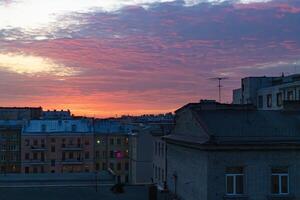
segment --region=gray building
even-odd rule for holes
[[[233,104],[250,104],[255,105],[258,109],[263,110],[279,110],[284,108],[285,104],[291,101],[300,101],[300,74],[295,74],[295,75],[276,77],[249,77],[242,79],[241,84],[241,88],[237,89],[233,91]]]
[[[300,199],[300,147],[300,113],[295,111],[277,111],[255,110],[248,106],[218,104],[212,102],[206,103],[189,104],[176,111],[174,134],[165,137],[167,144],[167,170],[168,174],[167,183],[171,192],[183,200],[202,200],[245,199],[261,200],[276,199]]]

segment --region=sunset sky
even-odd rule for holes
[[[224,102],[231,102],[232,89],[239,87],[241,78],[245,76],[278,75],[300,72],[300,0],[120,0],[0,0],[0,106],[41,106],[45,109],[71,109],[76,115],[82,115],[104,117],[124,114],[163,113],[172,111],[189,102],[196,102],[202,99],[218,99],[217,82],[209,79],[213,77],[224,76],[230,78],[224,82],[223,95]]]

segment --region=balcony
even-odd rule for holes
[[[44,160],[37,160],[31,159],[33,160],[25,161],[26,164],[35,165],[45,165],[48,163]]]
[[[31,151],[47,151],[47,148],[44,146],[31,146]]]
[[[79,165],[83,164],[83,160],[79,159],[66,159],[61,162],[63,165]]]
[[[64,144],[61,146],[63,151],[82,151],[83,150],[83,146],[81,145],[64,145]]]

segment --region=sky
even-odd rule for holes
[[[69,109],[77,115],[103,117],[171,112],[190,102],[196,102],[202,99],[218,99],[218,83],[210,78],[219,77],[228,77],[223,81],[222,96],[223,102],[230,103],[232,99],[232,90],[240,86],[240,79],[247,76],[280,76],[283,72],[287,75],[300,72],[300,0],[108,0],[0,0],[0,106],[41,106],[45,109]]]

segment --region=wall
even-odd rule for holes
[[[207,200],[207,182],[208,174],[207,153],[203,152],[193,149],[189,149],[184,147],[176,146],[172,144],[168,144],[167,147],[167,173],[168,171],[167,180],[168,187],[171,192],[175,193],[175,188],[174,173],[177,174],[177,193],[179,197],[183,200]]]

